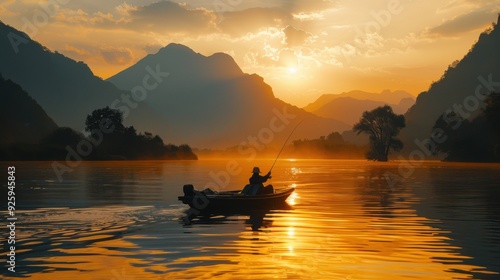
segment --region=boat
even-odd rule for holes
[[[288,187],[276,188],[273,193],[265,194],[251,195],[247,194],[241,190],[226,191],[216,192],[209,189],[206,189],[202,191],[196,191],[192,185],[184,185],[183,190],[185,195],[177,197],[181,202],[187,204],[192,208],[201,211],[242,211],[256,209],[281,209],[286,203],[286,199],[293,193],[294,189],[293,187]]]

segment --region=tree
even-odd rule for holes
[[[391,148],[396,151],[403,149],[403,143],[394,137],[399,133],[401,129],[405,127],[405,120],[404,116],[395,114],[390,106],[386,105],[377,108],[371,111],[365,111],[362,116],[359,122],[353,126],[353,130],[359,133],[364,133],[369,135],[370,143],[370,149],[365,156],[369,159],[380,161],[387,161],[389,152]]]
[[[100,109],[94,110],[91,114],[87,116],[85,123],[85,131],[90,132],[94,130],[100,130],[105,133],[118,132],[118,133],[123,132],[124,128],[123,121],[123,116],[122,112],[116,109],[110,109],[108,105],[107,107]]]

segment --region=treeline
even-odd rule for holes
[[[439,134],[439,137],[442,141],[433,142],[429,149],[436,154],[440,153],[445,155],[445,161],[484,162],[500,162],[500,93],[491,93],[485,100],[485,106],[476,117],[470,120],[464,118],[463,113],[449,112],[444,113],[435,123],[432,131]]]
[[[65,160],[69,155],[87,160],[126,160],[149,159],[179,159],[196,160],[197,157],[188,145],[179,145],[165,144],[161,138],[148,132],[138,133],[133,126],[127,127],[123,126],[123,117],[121,111],[105,108],[96,110],[87,116],[85,129],[89,135],[85,135],[67,127],[58,128],[37,143],[14,143],[0,147],[0,160]]]
[[[317,139],[302,139],[293,141],[293,156],[304,158],[342,158],[346,159],[357,158],[363,158],[367,150],[367,146],[359,146],[348,142],[343,139],[342,135],[337,132],[333,132],[326,136],[322,136]]]

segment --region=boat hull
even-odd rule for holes
[[[253,196],[240,194],[240,191],[234,191],[222,192],[215,194],[204,194],[198,191],[195,195],[189,196],[179,196],[178,199],[193,208],[199,211],[243,211],[269,209],[282,209],[285,204],[286,206],[286,200],[293,192],[295,188],[285,188],[281,189],[276,189],[274,194],[254,195]]]

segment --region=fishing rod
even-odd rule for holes
[[[283,149],[291,136],[298,126],[302,123],[304,119],[302,119],[294,128],[289,135],[281,148],[269,172],[269,174],[272,170],[280,155]]]

